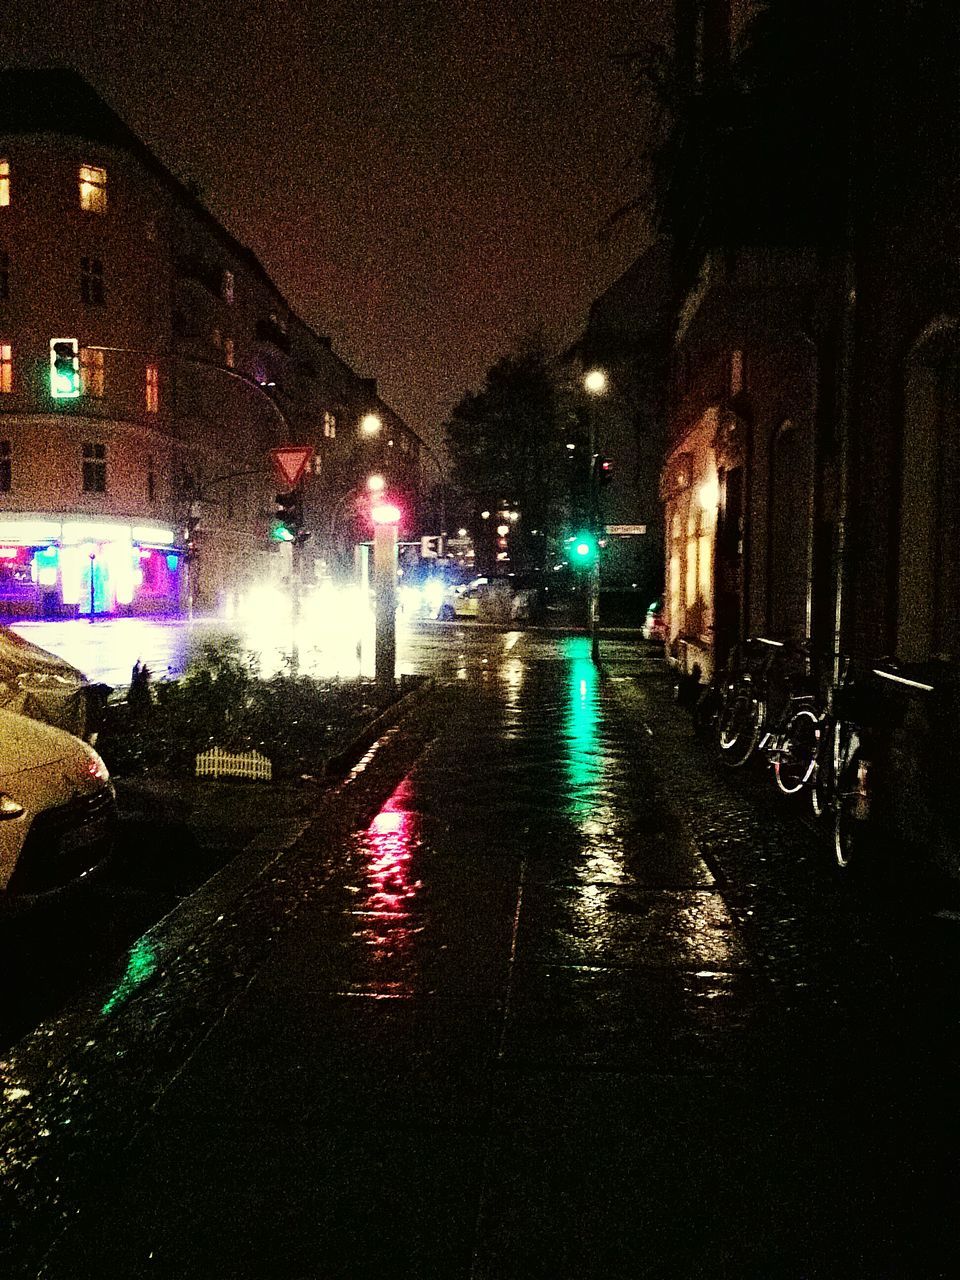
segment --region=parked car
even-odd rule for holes
[[[436,616],[442,620],[453,620],[457,618],[480,616],[481,600],[489,581],[486,577],[477,577],[467,583],[449,588]]]
[[[117,811],[115,792],[104,762],[90,745],[63,730],[0,708],[0,889],[9,893],[41,893],[61,886],[91,871],[109,855],[114,837]]]
[[[662,601],[656,600],[648,607],[642,629],[642,634],[645,639],[661,642],[665,642],[667,638],[667,631],[664,607]]]
[[[109,686],[88,681],[82,672],[63,659],[24,639],[8,627],[0,623],[0,707],[50,724],[94,743],[110,691]]]

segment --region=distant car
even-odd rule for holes
[[[449,588],[436,616],[442,620],[452,620],[463,617],[475,617],[479,615],[481,598],[488,584],[487,577],[478,577],[467,583]]]
[[[663,601],[658,600],[651,603],[647,610],[642,630],[642,634],[645,639],[661,642],[665,642],[667,638],[667,629]]]
[[[89,744],[66,732],[17,713],[0,709],[0,889],[8,893],[40,893],[62,886],[84,875],[105,860],[112,848],[117,812],[115,792],[104,762]]]

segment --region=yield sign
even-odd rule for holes
[[[271,454],[278,482],[292,489],[296,486],[313,456],[313,450],[311,446],[290,445],[272,449]]]

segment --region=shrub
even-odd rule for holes
[[[139,689],[134,700],[111,707],[97,745],[112,772],[120,775],[161,768],[192,774],[196,754],[216,745],[237,751],[255,748],[273,761],[275,776],[288,777],[320,773],[325,759],[345,744],[382,708],[383,701],[371,680],[323,681],[304,676],[277,675],[265,680],[260,678],[255,660],[230,636],[205,640],[193,654],[182,679],[157,684],[153,699],[148,689]]]

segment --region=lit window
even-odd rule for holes
[[[0,492],[10,492],[12,479],[12,468],[11,445],[10,440],[0,440]]]
[[[334,414],[328,411],[324,411],[323,416],[323,431],[324,437],[331,439],[336,437],[336,418]]]
[[[104,444],[90,443],[82,443],[82,462],[83,491],[89,493],[106,493],[106,448]]]
[[[81,257],[80,286],[81,299],[85,304],[102,305],[105,299],[102,261],[95,258]]]
[[[80,363],[81,391],[83,395],[94,397],[103,397],[105,388],[104,361],[104,351],[91,348],[80,348]]]
[[[0,393],[10,393],[13,389],[13,371],[12,348],[11,344],[0,343]]]
[[[146,369],[146,384],[145,395],[146,411],[150,413],[157,413],[159,409],[159,379],[158,366],[154,364],[147,364]]]
[[[5,300],[9,299],[9,254],[4,251],[0,251],[0,300]]]
[[[10,165],[8,160],[0,160],[0,207],[10,206]]]
[[[233,338],[228,337],[224,339],[223,346],[224,358],[226,367],[233,368],[235,364],[235,346]]]
[[[81,165],[79,171],[79,184],[80,206],[83,210],[100,213],[106,211],[107,201],[107,192],[106,188],[107,178],[106,170],[100,167]]]
[[[235,285],[233,272],[225,270],[222,277],[222,296],[225,302],[232,305],[234,301],[234,289]]]

